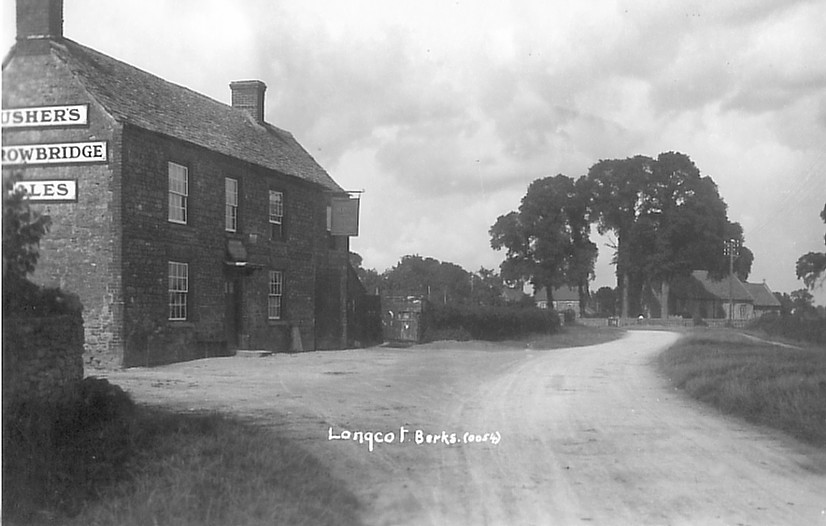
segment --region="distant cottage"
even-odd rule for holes
[[[353,317],[363,290],[348,264],[349,236],[357,234],[358,205],[289,133],[264,121],[265,84],[257,80],[232,81],[230,106],[148,73],[63,37],[63,0],[17,0],[17,40],[2,65],[3,175],[17,175],[32,204],[53,218],[52,230],[41,242],[41,258],[35,277],[39,283],[58,285],[78,294],[83,300],[87,366],[146,365],[233,353],[242,349],[278,351],[341,348],[353,343]]]
[[[670,311],[678,315],[711,319],[720,318],[730,318],[736,320],[748,320],[768,313],[780,313],[780,303],[765,283],[758,284],[746,283],[739,280],[736,275],[730,275],[718,280],[712,279],[706,270],[696,270],[688,277],[678,280],[672,285],[670,297],[671,301]]]
[[[697,270],[686,276],[673,281],[669,296],[669,310],[674,316],[711,319],[727,319],[729,315],[729,303],[733,304],[732,320],[747,320],[771,313],[779,314],[781,305],[766,283],[749,283],[740,281],[736,276],[727,276],[718,280],[713,279],[706,270]],[[546,289],[542,288],[533,296],[537,307],[543,309],[551,308],[559,312],[571,310],[580,316],[580,302],[577,290],[571,287],[560,287],[553,290],[552,300],[549,300]],[[659,316],[660,308],[657,298],[652,294],[647,294],[646,299],[650,314],[655,318]],[[728,300],[730,293],[733,301]],[[586,317],[590,310],[586,309]]]
[[[534,296],[534,300],[538,308],[543,309],[552,309],[558,312],[573,311],[576,317],[580,317],[580,299],[577,289],[569,286],[562,286],[554,289],[552,293],[552,299],[549,300],[546,288],[542,287]]]

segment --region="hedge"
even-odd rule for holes
[[[537,333],[550,334],[557,332],[560,326],[559,315],[554,311],[535,308],[474,306],[456,304],[429,304],[425,316],[426,328],[424,338],[428,342],[442,339],[499,341],[518,338]]]

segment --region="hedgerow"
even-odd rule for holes
[[[558,331],[560,324],[558,315],[555,311],[543,310],[537,308],[474,306],[455,304],[429,304],[425,317],[425,341],[433,341],[443,339],[471,339],[491,341],[499,341],[518,338],[533,334],[551,334]]]

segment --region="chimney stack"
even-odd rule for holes
[[[63,37],[63,0],[17,0],[16,4],[17,24],[17,40],[22,41],[46,39],[58,39]]]
[[[231,81],[230,86],[232,93],[232,107],[246,110],[259,123],[264,123],[264,94],[266,90],[266,85],[259,80]]]

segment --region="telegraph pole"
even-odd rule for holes
[[[729,287],[729,326],[732,326],[733,314],[733,281],[734,277],[733,268],[734,257],[739,256],[740,241],[733,238],[725,241],[724,250],[724,255],[729,256],[730,264]]]

